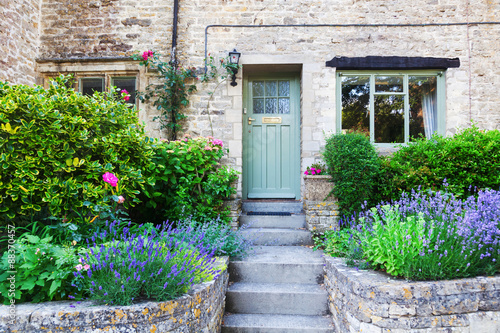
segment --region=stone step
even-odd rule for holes
[[[253,248],[252,255],[245,258],[237,260],[231,260],[228,267],[230,277],[230,281],[237,282],[264,283],[297,283],[308,284],[323,283],[324,277],[324,264],[322,251],[314,251],[308,247],[290,246],[261,246]]]
[[[251,228],[242,231],[243,236],[255,245],[266,245],[271,246],[286,245],[290,246],[313,245],[313,241],[310,232],[306,230],[276,228],[275,228]]]
[[[327,333],[334,332],[331,318],[328,316],[315,316],[293,315],[254,314],[227,314],[223,320],[222,333],[302,333]]]
[[[277,201],[267,200],[257,201],[250,200],[242,202],[242,212],[286,212],[294,214],[303,213],[303,205],[301,201]]]
[[[240,215],[240,226],[244,226],[247,228],[292,228],[290,229],[305,228],[306,226],[306,222],[305,215],[301,214],[286,216],[277,216],[255,215]]]
[[[327,292],[317,284],[299,284],[277,283],[253,283],[235,282],[229,286],[226,296],[226,311],[230,313],[255,314],[275,314],[308,315],[319,316],[328,315],[329,311],[327,302],[328,296]]]

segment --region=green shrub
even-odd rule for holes
[[[12,297],[16,298],[16,303],[27,302],[31,302],[35,303],[53,300],[60,300],[67,299],[70,294],[74,297],[83,296],[83,284],[72,273],[77,271],[77,266],[80,265],[77,248],[70,246],[64,247],[50,244],[53,238],[49,237],[42,239],[34,235],[26,235],[16,241],[15,250],[15,295],[9,295],[10,281],[6,279],[13,274],[8,258],[9,251],[4,252],[0,262],[0,303],[7,304]]]
[[[84,220],[88,207],[84,207],[85,201],[95,204],[99,203],[105,192],[102,176],[105,172],[113,172],[125,186],[121,187],[121,195],[125,197],[124,208],[130,207],[138,202],[137,195],[144,181],[141,170],[151,154],[150,143],[151,139],[145,136],[143,127],[138,123],[137,110],[121,102],[116,92],[104,93],[96,93],[90,97],[81,95],[65,85],[68,78],[61,76],[46,89],[39,86],[11,85],[0,81],[0,166],[2,170],[0,174],[0,225],[12,221],[18,224],[41,217],[54,216],[65,221]]]
[[[473,192],[471,187],[500,189],[500,130],[483,131],[474,126],[463,130],[452,137],[444,137],[436,135],[430,140],[422,138],[406,146],[402,146],[390,159],[386,166],[388,176],[393,178],[387,194],[396,200],[402,191],[409,193],[413,189],[421,186],[422,189],[443,190],[445,181],[449,184],[447,190],[461,197],[465,197]]]
[[[338,201],[341,215],[348,215],[360,209],[364,201],[371,203],[375,200],[376,194],[374,190],[380,173],[381,166],[379,157],[374,147],[365,135],[358,133],[350,133],[346,134],[334,134],[327,138],[325,149],[323,153],[324,159],[328,167],[328,173],[331,175],[334,186],[332,192],[334,196],[338,198]]]
[[[187,135],[181,140],[160,142],[154,149],[155,153],[149,167],[145,172],[147,179],[144,195],[146,206],[136,210],[135,215],[147,216],[151,220],[163,220],[178,221],[189,217],[198,222],[214,221],[219,215],[225,222],[228,212],[223,209],[223,199],[228,197],[232,194],[236,193],[236,189],[230,185],[238,179],[237,172],[233,169],[221,166],[220,161],[227,149],[223,148],[222,141],[211,138],[198,137],[193,139]]]
[[[376,267],[383,267],[390,274],[396,276],[406,276],[408,264],[417,258],[424,248],[425,231],[427,231],[424,227],[425,223],[422,212],[417,216],[410,216],[404,217],[398,209],[399,208],[388,205],[380,207],[380,213],[376,208],[372,208],[372,219],[369,223],[365,223],[364,218],[359,219],[363,228],[362,243],[361,243],[366,260]]]

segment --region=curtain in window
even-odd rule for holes
[[[432,135],[436,132],[437,128],[437,120],[436,89],[432,89],[429,84],[424,84],[422,88],[423,88],[422,102],[423,115],[424,121],[425,135],[427,139],[430,139]]]

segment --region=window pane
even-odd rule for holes
[[[267,81],[266,84],[266,97],[271,96],[277,96],[277,82],[275,81]]]
[[[374,130],[376,143],[404,143],[404,96],[398,95],[380,95],[375,97],[374,115],[375,117],[375,128]]]
[[[127,102],[131,104],[135,104],[136,98],[136,78],[113,78],[112,80],[112,84],[118,88],[122,90],[124,90],[124,89],[130,94],[130,98]]]
[[[259,97],[264,96],[264,82],[262,81],[254,81],[252,84],[253,97]]]
[[[84,95],[89,96],[93,95],[94,91],[101,92],[103,92],[104,86],[104,78],[83,78],[81,79],[80,80],[80,92]]]
[[[410,110],[409,114],[410,118],[410,142],[422,135],[429,139],[437,129],[437,80],[436,76],[409,76],[409,98]]]
[[[375,79],[375,92],[403,92],[403,76],[376,76]]]
[[[353,131],[360,131],[369,134],[369,116],[370,88],[369,84],[370,80],[370,76],[342,76],[342,130]]]
[[[266,100],[266,108],[265,113],[268,114],[277,113],[277,108],[276,103],[277,105],[277,99],[275,98],[269,98],[267,99]]]
[[[290,102],[289,98],[279,98],[279,113],[282,114],[289,114],[290,112]]]
[[[290,96],[290,81],[279,81],[279,96],[283,96],[286,97]]]
[[[264,99],[260,98],[258,99],[254,99],[253,102],[253,113],[264,113]]]

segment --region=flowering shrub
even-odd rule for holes
[[[141,210],[136,210],[135,215],[146,216],[151,220],[163,220],[178,221],[190,216],[199,222],[215,220],[219,215],[224,219],[227,214],[223,209],[223,200],[237,191],[231,184],[237,180],[237,172],[233,169],[220,166],[220,160],[228,150],[223,147],[223,142],[212,137],[202,138],[204,137],[192,138],[186,134],[183,139],[174,141],[165,141],[158,144],[155,148],[155,154],[152,159],[149,167],[145,172],[147,184],[143,193],[146,206]],[[151,216],[151,212],[157,215]]]
[[[0,81],[0,155],[4,157],[0,161],[0,224],[13,222],[19,225],[36,219],[40,220],[51,215],[66,222],[84,223],[81,217],[84,201],[94,202],[103,197],[106,190],[98,180],[105,171],[112,172],[118,175],[128,185],[121,194],[128,199],[123,205],[127,208],[137,203],[136,197],[144,181],[141,171],[148,162],[151,155],[150,142],[155,141],[148,138],[139,122],[136,109],[127,107],[115,92],[103,93],[96,93],[92,96],[84,96],[67,87],[66,83],[69,78],[62,76],[54,81],[47,90],[38,86],[10,85]]]
[[[404,194],[401,199],[389,205],[380,205],[373,209],[362,213],[359,224],[354,227],[361,235],[358,245],[362,249],[364,258],[376,268],[383,269],[394,275],[416,280],[433,280],[469,277],[485,274],[492,275],[500,271],[500,191],[486,190],[464,199],[460,199],[447,192],[439,192],[430,193],[413,191],[411,195]]]
[[[16,247],[15,266],[17,269],[15,280],[15,295],[16,303],[27,302],[32,302],[36,303],[46,301],[67,299],[69,294],[80,298],[83,294],[83,286],[74,276],[72,272],[78,269],[84,271],[90,267],[80,264],[78,252],[82,250],[74,246],[78,243],[74,242],[72,246],[59,246],[51,244],[53,237],[49,237],[41,239],[37,236],[33,235],[27,235],[17,240],[15,247]],[[6,279],[12,275],[8,260],[8,253],[6,250],[3,255],[0,262],[0,303],[8,304],[10,297],[7,296],[9,292],[10,280]]]
[[[73,273],[75,277],[83,280],[91,299],[108,304],[128,305],[142,298],[154,299],[159,302],[173,299],[187,292],[194,284],[211,280],[217,276],[222,268],[215,268],[213,254],[201,242],[203,234],[197,238],[185,239],[183,231],[175,230],[165,224],[161,230],[151,234],[146,230],[140,234],[132,233],[126,228],[109,243],[99,245],[96,241],[107,236],[105,231],[92,237],[92,243],[82,262],[91,267],[86,271],[78,270]]]
[[[320,163],[314,163],[316,164],[312,164],[309,168],[308,166],[307,169],[304,173],[306,175],[327,175],[326,166]]]

